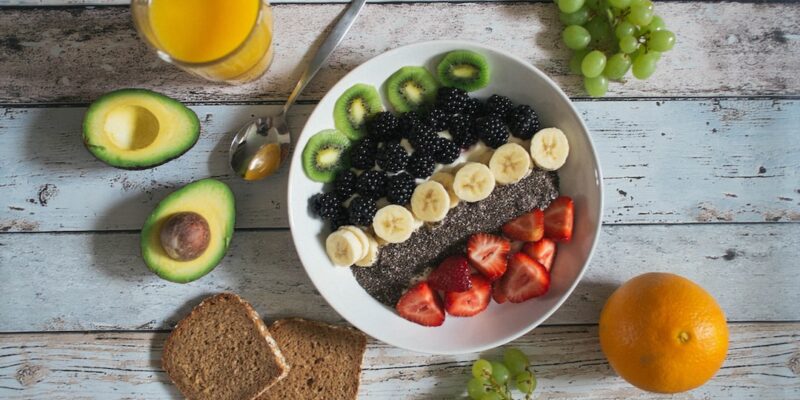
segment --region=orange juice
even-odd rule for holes
[[[272,59],[272,16],[268,3],[261,0],[151,0],[147,2],[133,1],[134,20],[145,39],[162,53],[162,57],[188,71],[212,80],[238,82],[251,80],[259,76],[265,71]]]

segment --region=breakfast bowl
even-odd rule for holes
[[[542,323],[559,308],[572,292],[586,271],[598,239],[601,223],[603,195],[600,165],[587,128],[569,99],[551,79],[527,62],[511,54],[478,43],[446,40],[418,43],[391,50],[364,63],[342,78],[319,102],[298,138],[291,161],[288,188],[288,211],[292,237],[300,259],[310,279],[327,302],[347,321],[370,336],[394,346],[418,352],[441,354],[457,354],[481,351],[502,345],[523,335]],[[492,300],[486,310],[470,318],[448,316],[440,327],[424,327],[403,318],[394,309],[376,300],[359,285],[350,268],[335,266],[326,253],[325,240],[329,230],[325,222],[312,214],[308,200],[323,190],[325,186],[308,178],[303,169],[301,151],[315,133],[334,127],[333,109],[337,99],[354,84],[365,83],[384,90],[382,85],[393,72],[404,66],[414,65],[427,67],[431,71],[436,71],[436,65],[447,52],[463,49],[474,51],[484,56],[491,70],[489,85],[469,94],[482,100],[496,93],[507,97],[517,104],[528,104],[537,112],[541,127],[557,127],[565,133],[569,143],[569,155],[564,165],[557,171],[560,195],[572,197],[574,204],[574,233],[569,241],[561,242],[551,270],[550,288],[545,295],[520,303],[497,304]],[[385,109],[392,109],[382,95]]]

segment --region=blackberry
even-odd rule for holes
[[[396,175],[389,177],[387,188],[387,198],[390,203],[400,205],[407,205],[410,201],[412,195],[416,185],[414,177],[405,172],[403,172]]]
[[[383,142],[391,140],[399,139],[399,135],[398,130],[400,123],[398,118],[390,112],[383,111],[385,112],[380,112],[370,119],[367,125],[368,134],[375,138],[379,142]]]
[[[512,134],[517,137],[524,140],[530,139],[539,129],[540,126],[537,114],[535,112],[529,105],[520,105],[507,114],[507,120],[508,126]]]
[[[490,115],[479,119],[476,123],[475,129],[479,138],[486,144],[491,147],[496,149],[507,142],[509,137],[509,133],[505,125],[501,119],[494,115]]]
[[[336,208],[335,212],[331,216],[325,219],[330,223],[331,231],[336,231],[342,226],[349,225],[349,216],[348,212],[346,208],[340,205]]]
[[[355,168],[363,170],[367,170],[372,169],[375,164],[375,159],[378,143],[374,138],[368,137],[363,138],[352,147],[350,155],[351,165]]]
[[[422,117],[418,113],[414,111],[410,111],[400,116],[399,121],[398,132],[398,136],[402,138],[408,138],[415,129],[422,124]]]
[[[408,139],[417,154],[418,153],[432,154],[435,152],[437,135],[431,128],[426,125],[419,125],[411,134]]]
[[[452,115],[449,120],[449,132],[453,139],[452,140],[457,146],[465,149],[470,147],[478,141],[478,138],[473,128],[472,123],[469,118],[463,115]]]
[[[433,157],[429,155],[417,152],[414,152],[411,156],[407,169],[408,173],[417,178],[425,179],[432,175],[435,168],[436,163]]]
[[[436,162],[446,165],[453,163],[461,154],[461,148],[452,141],[442,137],[439,137],[438,141],[438,145],[435,153],[434,154],[434,158]]]
[[[500,119],[504,119],[508,113],[514,106],[513,102],[507,97],[495,94],[490,96],[486,103],[487,107],[487,111],[489,115],[493,115],[499,117]]]
[[[341,199],[336,193],[332,192],[320,193],[313,196],[310,199],[312,210],[316,215],[324,219],[330,218],[334,216],[338,208],[341,207]]]
[[[461,89],[452,87],[442,87],[438,90],[436,104],[437,107],[449,115],[462,113],[469,99],[467,92]]]
[[[401,171],[405,169],[408,162],[409,156],[404,147],[399,142],[392,142],[390,143],[386,143],[378,152],[376,160],[379,167],[385,171],[393,173]]]
[[[370,170],[362,173],[357,180],[357,193],[362,196],[368,198],[377,199],[384,196],[387,176],[385,171],[381,171]]]
[[[474,120],[485,115],[486,113],[486,107],[481,101],[476,98],[469,98],[464,107],[461,114],[469,119]]]
[[[375,200],[365,197],[355,197],[351,202],[348,210],[349,222],[354,225],[365,226],[370,226],[377,211]]]
[[[334,182],[335,191],[341,199],[346,199],[350,197],[356,190],[356,183],[357,177],[352,171],[348,170],[343,170],[338,173]]]
[[[437,107],[432,107],[428,112],[425,118],[424,122],[434,130],[434,132],[439,132],[447,129],[447,122],[449,115],[443,110]]]

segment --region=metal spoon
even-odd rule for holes
[[[347,33],[367,0],[353,0],[317,51],[290,95],[286,103],[279,114],[260,117],[249,122],[239,129],[232,142],[229,153],[229,162],[234,172],[245,180],[253,181],[263,179],[278,170],[288,156],[291,138],[288,126],[286,122],[286,114],[299,95]]]

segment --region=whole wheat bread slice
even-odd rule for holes
[[[162,358],[163,369],[187,399],[239,400],[250,400],[255,398],[288,374],[289,367],[266,326],[252,307],[237,295],[223,293],[205,299],[191,311],[187,317],[181,320],[165,342]]]
[[[287,377],[269,389],[257,399],[262,400],[301,400],[324,399],[348,400],[357,398],[360,382],[361,366],[366,347],[366,336],[359,331],[351,328],[336,326],[314,321],[293,318],[276,321],[270,326],[270,330],[286,358],[292,368]]]

